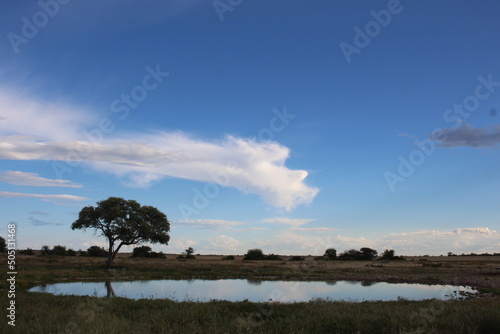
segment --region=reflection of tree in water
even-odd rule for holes
[[[247,279],[248,284],[254,285],[258,285],[262,284],[262,280],[254,279]]]
[[[326,281],[326,284],[332,286],[336,285],[338,282],[339,281],[334,280],[333,280]]]
[[[116,295],[111,284],[111,281],[107,281],[106,280],[105,285],[107,292],[107,296],[105,297],[109,298],[112,297],[116,297]]]
[[[187,279],[187,283],[190,284],[192,284],[193,283],[195,279],[191,278],[189,279]]]
[[[371,286],[375,284],[376,284],[376,282],[370,281],[361,281],[361,285],[364,286]]]

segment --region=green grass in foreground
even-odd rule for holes
[[[320,301],[294,304],[264,304],[245,302],[234,303],[222,301],[205,303],[179,302],[164,300],[141,300],[137,301],[120,298],[102,298],[71,296],[55,296],[51,294],[19,292],[16,296],[17,313],[15,330],[7,325],[5,315],[0,322],[2,333],[72,333],[120,333],[264,333],[498,333],[500,328],[500,299],[474,299],[462,301],[412,301],[402,300],[391,302],[369,302],[357,303]]]

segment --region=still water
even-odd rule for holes
[[[253,302],[305,302],[315,299],[357,301],[379,300],[386,301],[402,298],[415,300],[432,299],[439,299],[443,300],[461,297],[459,292],[474,293],[474,289],[468,287],[445,285],[404,284],[378,282],[340,281],[282,281],[235,279],[207,280],[198,279],[182,280],[161,280],[86,282],[60,283],[33,287],[30,292],[43,292],[61,295],[85,295],[101,297],[123,297],[133,299],[169,299],[177,301],[192,301],[207,302],[211,300],[241,301],[246,300]]]

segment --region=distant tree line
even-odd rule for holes
[[[108,251],[102,247],[96,245],[89,247],[86,251],[80,250],[76,251],[70,248],[61,245],[57,245],[52,248],[47,245],[43,245],[39,251],[40,256],[76,256],[78,255],[84,257],[108,257],[109,255]],[[161,252],[153,252],[151,247],[145,246],[141,246],[133,249],[131,257],[140,258],[140,257],[147,258],[166,258],[165,254]],[[27,255],[36,255],[35,251],[30,248],[25,249],[16,251],[18,254]]]
[[[447,256],[500,256],[500,253],[492,253],[494,254],[486,253],[477,254],[475,253],[471,253],[467,254],[463,253],[460,255],[455,254],[451,252],[448,252]]]
[[[337,255],[336,249],[332,248],[328,248],[325,252],[323,256],[313,258],[318,261],[323,260],[365,260],[372,261],[376,259],[387,260],[404,260],[404,257],[398,256],[395,255],[395,251],[392,249],[386,249],[379,258],[378,251],[374,249],[366,247],[364,247],[359,250],[353,249],[347,250]]]
[[[394,249],[388,249],[383,252],[381,256],[378,256],[377,250],[368,247],[364,247],[358,250],[354,249],[347,250],[339,254],[338,254],[335,248],[328,248],[322,256],[316,257],[313,259],[318,261],[339,260],[365,260],[372,261],[376,259],[387,260],[406,260],[401,256],[396,256]],[[261,249],[249,249],[242,260],[283,260],[279,255],[273,254],[265,255]],[[300,256],[292,256],[288,261],[304,261],[306,257]]]

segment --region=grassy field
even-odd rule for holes
[[[282,261],[243,261],[239,256],[233,261],[222,260],[222,256],[198,256],[196,260],[178,261],[175,255],[167,255],[167,259],[131,259],[128,254],[120,254],[113,269],[103,267],[104,258],[17,256],[16,328],[8,327],[6,315],[2,316],[0,323],[3,333],[130,333],[134,332],[153,333],[500,333],[500,257],[440,257],[410,258],[406,261],[393,261],[389,263],[358,261],[314,261],[311,256],[302,261],[289,261],[285,256]],[[368,302],[358,303],[317,301],[293,304],[239,302],[235,303],[219,301],[205,303],[177,302],[165,300],[131,300],[120,298],[104,298],[69,296],[56,296],[40,293],[27,293],[25,289],[40,283],[91,280],[122,280],[172,278],[227,278],[382,281],[439,284],[469,285],[482,291],[482,297],[460,301],[420,301]],[[7,283],[3,278],[0,284],[2,305],[7,305]]]

